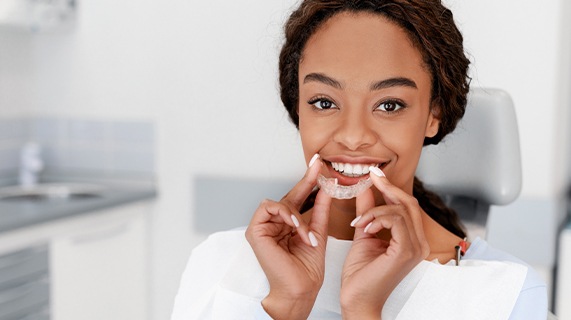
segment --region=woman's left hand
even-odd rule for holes
[[[341,305],[344,318],[373,319],[379,319],[385,302],[391,293],[404,277],[419,263],[428,256],[430,249],[424,235],[422,220],[422,212],[417,199],[390,183],[386,177],[380,177],[370,174],[375,186],[382,194],[386,204],[376,207],[372,189],[368,190],[357,197],[356,202],[357,217],[362,216],[355,224],[355,232],[353,244],[345,261],[342,274],[341,297]],[[384,240],[379,237],[378,232],[390,230],[390,241]]]

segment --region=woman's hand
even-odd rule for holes
[[[422,211],[416,199],[390,183],[379,170],[381,178],[372,171],[371,176],[375,186],[382,194],[386,204],[376,208],[372,190],[368,190],[357,197],[356,203],[357,217],[354,221],[355,230],[354,241],[345,262],[342,275],[341,298],[341,305],[344,318],[373,319],[379,319],[385,302],[393,290],[408,273],[419,263],[428,256],[430,249],[424,235],[421,215]],[[390,229],[390,240],[381,239],[378,234],[382,231],[386,234]]]
[[[306,319],[312,308],[324,278],[325,260],[325,253],[331,198],[321,191],[317,195],[313,209],[311,222],[307,224],[302,220],[299,210],[316,185],[316,180],[323,162],[314,156],[305,175],[281,201],[264,200],[257,209],[246,231],[246,237],[252,248],[270,284],[270,294],[261,302],[264,308],[273,319]]]

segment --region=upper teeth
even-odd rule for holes
[[[357,164],[343,163],[331,162],[332,166],[335,170],[348,176],[357,176],[369,174],[369,167],[372,166],[378,166],[375,164]]]

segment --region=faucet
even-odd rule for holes
[[[36,143],[32,142],[28,142],[22,147],[20,155],[20,163],[19,182],[21,186],[27,188],[31,188],[35,186],[38,182],[38,176],[44,166],[41,157],[41,150],[40,146]]]

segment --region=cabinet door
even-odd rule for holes
[[[146,220],[144,214],[135,214],[126,219],[115,218],[100,222],[70,235],[54,238],[51,244],[52,296],[53,320],[138,319],[146,320],[148,305],[148,253]],[[141,207],[134,207],[129,210],[135,210]]]

